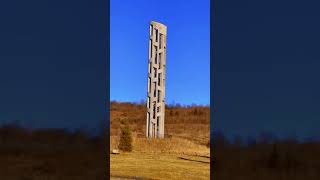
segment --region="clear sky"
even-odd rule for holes
[[[190,104],[195,103],[197,104],[208,105],[210,101],[210,0],[190,0],[186,1],[180,0],[165,0],[161,1],[151,0],[111,0],[110,5],[111,12],[110,15],[110,62],[110,96],[111,100],[134,102],[146,99],[147,91],[148,55],[149,22],[153,20],[164,24],[168,27],[167,38],[167,57],[166,102],[171,103]]]

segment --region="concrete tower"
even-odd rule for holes
[[[164,138],[165,102],[165,97],[166,61],[166,41],[167,27],[163,24],[151,21],[150,26],[149,50],[148,73],[148,81],[147,104],[147,109],[146,132],[146,136],[156,138]]]

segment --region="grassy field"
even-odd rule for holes
[[[132,153],[126,153],[118,155],[111,155],[111,162],[110,166],[111,170],[111,179],[119,179],[117,177],[135,177],[143,179],[159,179],[168,180],[195,179],[202,180],[209,179],[210,174],[209,159],[201,157],[193,156],[182,155],[162,153],[141,153],[136,152]]]
[[[162,139],[149,139],[145,138],[146,109],[144,105],[140,104],[122,103],[112,102],[111,107],[110,130],[111,134],[110,139],[110,150],[117,149],[119,142],[119,138],[121,122],[126,121],[130,126],[133,136],[133,151],[130,153],[121,153],[117,155],[111,154],[110,163],[110,168],[111,179],[164,179],[168,180],[183,179],[210,179],[210,150],[208,145],[210,134],[210,111],[209,107],[167,107],[165,115],[165,128],[166,138]]]
[[[210,155],[209,148],[203,145],[197,144],[189,140],[178,138],[156,139],[138,138],[134,138],[133,146],[134,148],[132,153],[121,153],[117,155],[111,154],[110,161],[110,174],[113,179],[120,179],[115,177],[135,177],[143,179],[210,179]],[[116,148],[116,137],[111,137],[111,149]]]

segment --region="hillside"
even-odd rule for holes
[[[165,180],[170,179],[174,180],[189,179],[205,180],[210,178],[210,150],[209,146],[210,134],[210,108],[197,106],[188,107],[172,106],[167,106],[165,113],[165,139],[146,138],[145,132],[146,122],[146,115],[147,109],[144,104],[137,104],[112,102],[110,112],[110,150],[118,148],[120,129],[124,122],[128,122],[133,135],[133,151],[129,153],[120,153],[120,155],[111,154],[110,159],[111,179],[119,179],[119,177],[130,179],[152,179]]]
[[[187,107],[173,106],[166,106],[165,117],[165,137],[172,137],[186,139],[201,145],[207,145],[210,139],[210,107],[194,106]],[[119,134],[121,121],[127,121],[136,137],[145,137],[146,115],[147,109],[145,105],[141,104],[125,103],[111,102],[110,115],[110,136],[118,136]]]

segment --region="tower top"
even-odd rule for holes
[[[162,34],[166,35],[167,33],[167,26],[166,26],[163,24],[158,22],[152,21],[149,23],[158,29],[162,32]]]

